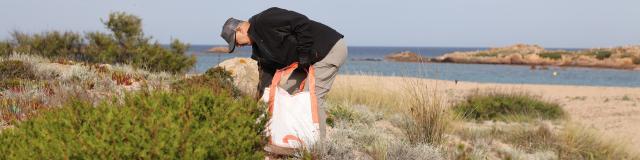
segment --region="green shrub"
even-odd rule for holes
[[[596,50],[591,52],[588,54],[594,55],[597,59],[602,60],[603,60],[610,57],[612,54],[612,52],[611,51],[601,50]]]
[[[36,76],[32,69],[32,66],[21,61],[11,60],[7,60],[3,61],[0,61],[0,79],[12,79],[16,78],[23,79],[27,79],[31,80],[36,78]]]
[[[53,58],[61,57],[64,58],[74,58],[74,56],[78,55],[82,49],[84,41],[80,34],[68,31],[66,32],[53,31],[30,35],[16,31],[12,33],[13,40],[17,42],[17,46],[14,50],[19,53],[30,54],[34,54],[46,57]]]
[[[467,119],[482,120],[518,120],[541,119],[558,119],[564,117],[566,113],[562,110],[558,104],[543,101],[530,95],[522,93],[515,93],[511,94],[503,93],[489,93],[485,94],[475,93],[467,97],[466,100],[454,106],[453,109],[456,113]]]
[[[195,63],[195,58],[186,56],[185,53],[188,49],[189,45],[181,42],[177,39],[172,41],[170,48],[166,48],[156,42],[151,42],[151,37],[146,37],[142,31],[141,19],[133,15],[121,12],[110,13],[109,18],[102,23],[111,31],[111,34],[96,32],[89,32],[83,37],[79,33],[71,32],[63,32],[53,31],[30,35],[16,31],[12,33],[12,40],[13,44],[6,42],[0,43],[0,54],[5,54],[11,51],[24,54],[34,54],[52,58],[62,58],[95,63],[118,63],[129,64],[136,67],[158,72],[161,71],[166,71],[174,73],[183,73],[189,70]]]
[[[217,94],[207,89],[202,89],[189,92],[143,92],[127,94],[122,102],[103,102],[96,106],[86,102],[76,101],[55,109],[51,109],[23,122],[19,123],[12,129],[3,130],[0,137],[0,159],[263,159],[263,154],[260,149],[265,139],[260,134],[265,124],[264,120],[257,121],[264,111],[264,107],[258,107],[254,100],[246,99],[239,99]]]
[[[497,52],[493,52],[483,51],[484,52],[480,52],[474,55],[474,56],[481,57],[497,57],[498,55],[498,53]]]
[[[349,122],[351,123],[355,122],[360,119],[361,119],[360,115],[353,110],[353,109],[348,106],[344,105],[336,105],[327,109],[327,116],[326,123],[328,126],[335,127],[335,124],[339,121]]]
[[[540,53],[539,56],[543,58],[554,59],[552,60],[557,60],[561,59],[563,54],[570,54],[567,52],[543,52],[545,53]]]
[[[633,59],[633,63],[637,65],[640,65],[640,57],[634,57]]]
[[[215,67],[207,70],[204,74],[196,76],[181,80],[172,84],[174,91],[187,91],[202,88],[206,88],[211,90],[216,93],[225,94],[236,97],[242,96],[242,92],[236,87],[235,87],[233,78],[229,72],[220,67]]]
[[[115,63],[119,62],[117,59],[118,55],[120,52],[120,47],[118,46],[118,42],[114,39],[112,35],[107,34],[98,32],[90,32],[84,37],[87,39],[88,43],[86,47],[86,50],[80,60],[92,62],[111,63]]]
[[[6,56],[10,55],[13,51],[11,43],[10,43],[6,41],[0,41],[0,57],[5,56]]]

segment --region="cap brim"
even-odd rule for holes
[[[228,44],[228,48],[229,52],[227,53],[232,53],[234,51],[236,44],[236,36],[234,32],[231,40]]]

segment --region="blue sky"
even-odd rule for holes
[[[343,34],[350,45],[365,46],[446,46],[493,47],[519,43],[539,44],[545,47],[568,47],[572,48],[595,47],[606,47],[640,43],[640,1],[636,0],[454,0],[398,0],[394,1],[368,0],[235,0],[224,1],[200,0],[180,1],[174,0],[4,0],[0,2],[0,39],[7,39],[11,30],[19,30],[33,33],[47,30],[106,31],[99,19],[105,19],[110,11],[125,11],[142,17],[145,32],[163,43],[169,42],[170,38],[177,38],[193,44],[224,44],[219,35],[222,23],[229,17],[245,19],[269,7],[276,6],[300,12],[315,20],[331,26]]]

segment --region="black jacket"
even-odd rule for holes
[[[261,69],[267,71],[271,72],[277,69],[282,68],[294,62],[306,62],[312,64],[321,60],[325,57],[336,42],[344,36],[331,28],[318,22],[309,19],[305,16],[299,13],[275,7],[272,7],[248,19],[250,24],[249,35],[253,41],[252,45],[253,53],[251,58],[257,60]]]

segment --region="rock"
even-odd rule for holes
[[[524,64],[526,63],[523,58],[522,55],[518,54],[512,54],[514,55],[509,55],[508,57],[510,65],[511,64]]]
[[[255,95],[257,86],[259,79],[257,62],[255,60],[248,58],[231,58],[220,63],[216,66],[221,67],[230,72],[234,80],[235,85],[243,92],[248,95]]]
[[[355,61],[381,61],[384,59],[374,58],[353,58],[350,60]]]
[[[386,60],[400,62],[428,62],[429,60],[429,59],[418,54],[413,52],[407,51],[403,51],[403,52],[388,54],[390,55],[386,55],[384,59]]]
[[[229,51],[228,47],[213,47],[209,49],[208,48],[208,52],[213,53],[229,53]]]

